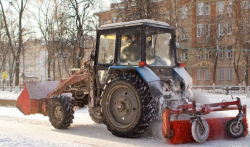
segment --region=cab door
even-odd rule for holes
[[[98,88],[102,88],[105,84],[108,77],[108,71],[109,67],[113,65],[115,63],[116,59],[115,52],[116,54],[117,42],[117,31],[111,30],[107,31],[102,31],[98,32],[97,37],[98,40],[97,41],[98,43],[96,48],[97,52],[96,65],[95,65],[96,79]]]

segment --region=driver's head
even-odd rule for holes
[[[137,36],[135,35],[132,36],[132,41],[136,41],[137,40]]]

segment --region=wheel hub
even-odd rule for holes
[[[129,87],[120,85],[115,87],[110,91],[110,98],[109,96],[110,102],[109,104],[108,102],[109,108],[108,113],[109,113],[112,123],[118,126],[126,127],[133,123],[135,120],[138,114],[138,102],[135,94]]]
[[[124,116],[122,117],[129,115],[131,111],[131,104],[130,100],[126,97],[123,97],[117,100],[119,101],[116,102],[117,106],[116,104],[117,107],[117,110],[121,116]]]
[[[56,106],[54,110],[54,114],[56,119],[58,120],[62,120],[63,118],[63,114],[62,107],[60,106]]]
[[[236,134],[239,133],[240,129],[239,124],[235,123],[232,125],[232,132]]]

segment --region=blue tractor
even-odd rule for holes
[[[167,24],[167,23],[145,19],[136,21],[125,22],[102,25],[97,32],[96,49],[92,51],[90,60],[86,66],[78,71],[68,79],[64,79],[59,82],[33,83],[26,83],[25,89],[19,97],[17,103],[17,107],[25,114],[41,113],[49,116],[51,124],[56,128],[63,129],[69,127],[73,119],[74,107],[83,107],[87,105],[89,108],[89,113],[93,121],[100,123],[104,123],[112,134],[122,137],[137,137],[144,133],[150,126],[153,120],[161,117],[162,110],[166,107],[174,108],[179,104],[185,104],[192,96],[191,87],[192,89],[192,79],[190,76],[177,60],[176,51],[176,45],[174,29]],[[42,94],[35,91],[47,91]],[[71,93],[67,96],[65,93]]]

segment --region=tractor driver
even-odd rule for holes
[[[121,62],[126,62],[130,63],[132,62],[136,62],[140,60],[140,40],[138,36],[136,35],[138,34],[133,34],[129,36],[128,35],[124,38],[126,38],[126,46],[122,46],[125,48],[121,49]]]

